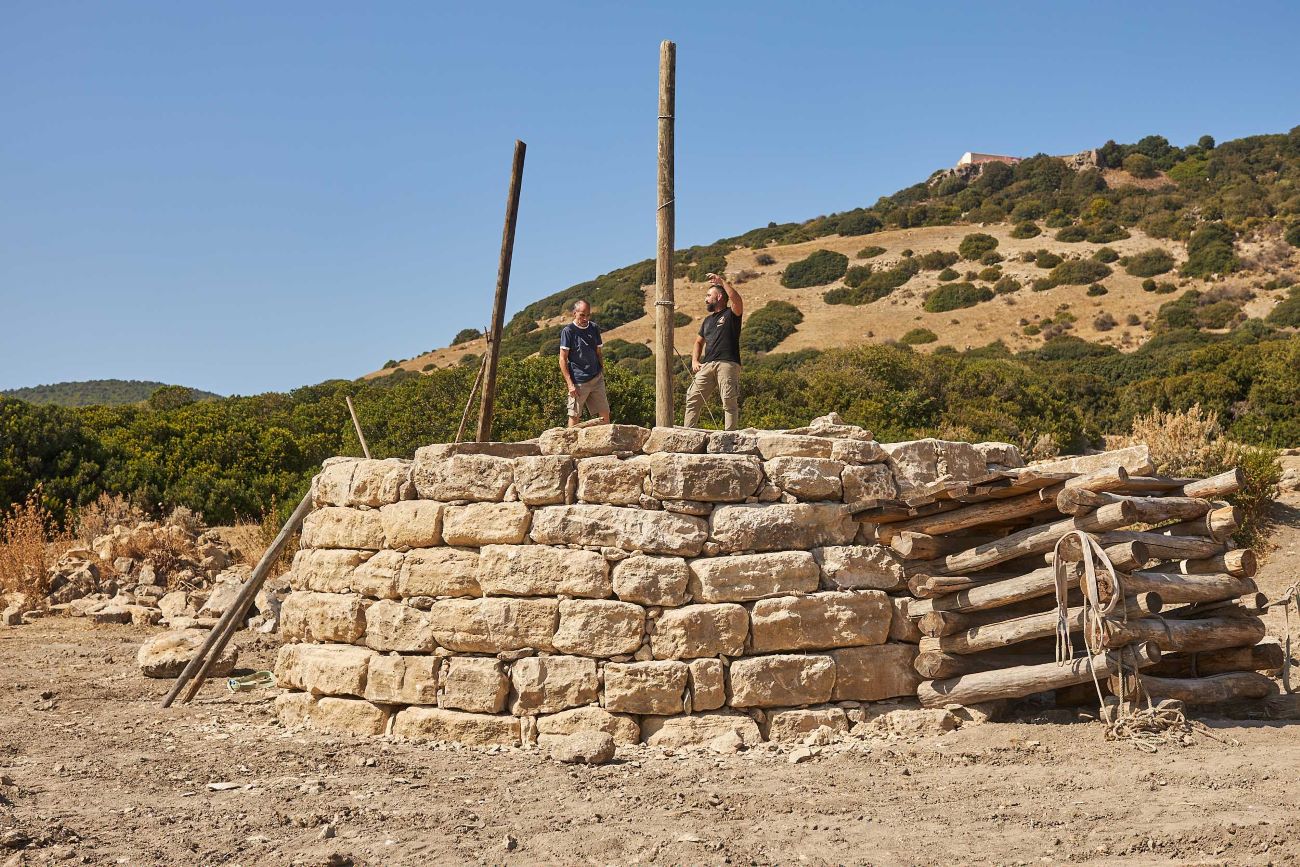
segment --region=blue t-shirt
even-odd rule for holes
[[[570,374],[575,384],[585,383],[600,375],[603,367],[595,349],[603,344],[599,326],[591,321],[585,329],[571,323],[563,327],[560,336],[560,349],[569,351],[568,360]]]

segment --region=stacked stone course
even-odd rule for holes
[[[846,730],[864,703],[916,695],[916,628],[906,616],[907,587],[901,560],[843,508],[843,503],[898,495],[942,477],[975,478],[1020,461],[1012,446],[927,440],[881,445],[868,432],[828,418],[798,432],[724,432],[611,425],[546,431],[536,442],[444,444],[418,449],[414,461],[330,459],[313,482],[314,509],[304,524],[282,613],[283,646],[277,661],[279,715],[286,725],[308,724],[322,730],[475,744],[526,745],[579,731],[605,731],[619,743],[682,744],[730,733],[745,743],[799,736],[819,724]]]

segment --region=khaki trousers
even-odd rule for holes
[[[705,404],[716,392],[720,392],[724,410],[725,430],[735,430],[739,421],[739,382],[741,365],[734,362],[717,361],[702,364],[687,392],[684,422],[685,427],[697,427],[701,412]]]

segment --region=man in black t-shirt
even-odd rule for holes
[[[725,430],[734,430],[739,424],[739,381],[740,371],[739,338],[744,301],[734,287],[716,274],[709,274],[710,285],[705,297],[707,314],[703,320],[693,349],[692,366],[695,377],[687,393],[684,423],[686,427],[696,427],[704,404],[716,391],[720,393],[724,409]]]

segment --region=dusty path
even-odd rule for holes
[[[53,619],[0,633],[0,865],[57,863],[116,864],[422,864],[434,862],[538,863],[978,863],[1299,864],[1300,723],[1208,722],[1240,746],[1201,737],[1153,756],[1103,740],[1100,724],[1022,715],[1022,722],[970,726],[947,735],[856,742],[849,748],[830,747],[801,765],[767,749],[727,756],[639,751],[612,765],[588,769],[555,765],[535,752],[442,750],[416,745],[287,733],[276,724],[265,694],[231,697],[210,686],[196,705],[164,712],[157,707],[168,683],[140,679],[132,659],[146,630]],[[1259,582],[1270,594],[1293,581],[1300,540],[1294,497]],[[274,644],[242,637],[245,665],[268,665]]]

